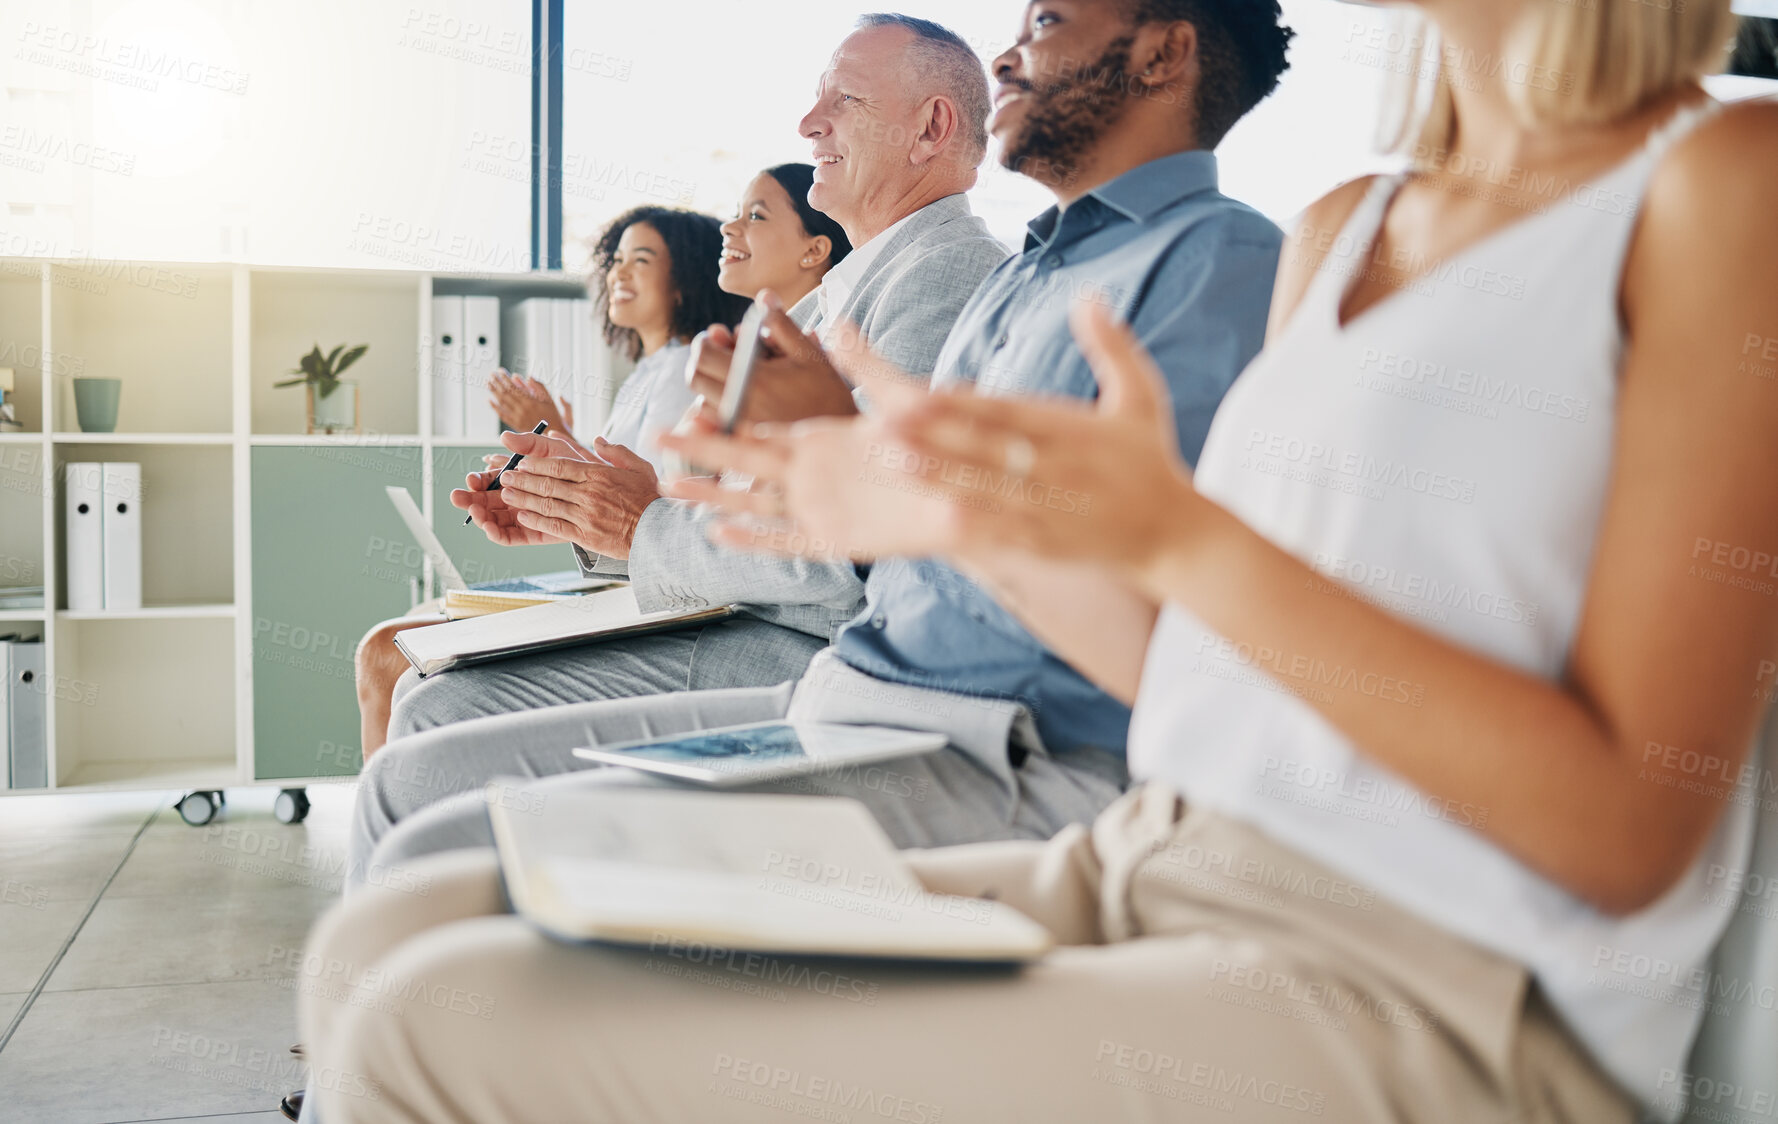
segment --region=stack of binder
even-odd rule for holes
[[[82,612],[135,610],[142,607],[141,465],[134,462],[76,462],[65,465],[65,514],[68,596],[68,610]]]
[[[566,398],[575,409],[575,428],[587,441],[604,426],[612,384],[610,353],[594,330],[590,300],[534,297],[515,302],[502,309],[498,297],[442,296],[433,298],[433,432],[436,437],[497,439],[503,422],[527,430],[535,419],[498,419],[488,400],[488,377],[498,368],[539,380],[557,397]]]
[[[16,634],[0,635],[0,758],[5,760],[5,771],[0,776],[6,787],[16,789],[44,788],[48,786],[46,723],[46,710],[49,694],[43,643],[39,640],[21,641]]]
[[[488,379],[500,365],[501,346],[499,298],[491,296],[445,296],[432,298],[433,365],[432,370],[433,435],[448,438],[475,437],[497,438],[501,427],[489,402]]]

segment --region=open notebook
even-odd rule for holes
[[[633,589],[625,586],[540,605],[404,630],[395,636],[395,644],[422,676],[468,665],[617,638],[684,627],[722,619],[734,613],[732,606],[644,613],[639,610]]]
[[[930,894],[919,885],[864,805],[846,798],[727,794],[622,786],[575,792],[545,791],[499,780],[489,787],[489,808],[504,881],[516,911],[545,931],[562,939],[664,947],[692,941],[739,950],[794,954],[1005,963],[1035,960],[1047,952],[1053,941],[1046,929],[1002,903]]]

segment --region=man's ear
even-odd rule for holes
[[[1140,29],[1131,48],[1130,92],[1135,95],[1162,98],[1168,87],[1174,88],[1173,103],[1179,100],[1178,91],[1194,89],[1199,81],[1198,37],[1196,28],[1189,22],[1175,21],[1171,23],[1153,25]]]
[[[925,100],[918,109],[915,119],[919,128],[910,151],[910,162],[916,166],[925,164],[936,158],[948,148],[957,133],[960,121],[956,105],[947,97],[936,95]]]

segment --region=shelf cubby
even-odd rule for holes
[[[142,609],[131,612],[179,611],[194,606],[231,606],[234,600],[234,493],[230,448],[209,445],[125,444],[76,439],[55,444],[56,494],[52,512],[59,557],[65,557],[65,465],[77,462],[136,462],[142,465]],[[66,590],[66,565],[64,561],[59,586]],[[67,611],[65,591],[58,599],[59,610]]]
[[[47,562],[44,550],[45,447],[40,436],[34,441],[0,444],[0,594],[11,588],[46,585]],[[41,618],[43,609],[4,610],[5,613],[34,612]]]
[[[28,434],[42,433],[43,428],[43,367],[45,362],[42,333],[42,308],[43,266],[34,262],[2,262],[0,266],[0,368],[13,368],[16,387],[17,419]]]
[[[236,772],[235,683],[236,665],[231,621],[224,619],[124,619],[57,619],[54,697],[57,736],[53,763],[56,786],[219,787],[233,780]]]
[[[42,636],[55,698],[46,715],[52,790],[215,788],[252,783],[302,784],[355,773],[360,759],[352,658],[360,635],[377,620],[405,612],[423,595],[427,567],[383,490],[394,483],[410,491],[468,578],[481,580],[573,566],[567,550],[492,546],[449,506],[448,491],[497,439],[433,439],[429,422],[431,295],[493,295],[506,307],[532,296],[579,297],[580,281],[560,273],[478,276],[398,271],[0,258],[0,365],[15,368],[24,433],[0,433],[0,588],[44,585],[43,606],[0,610],[0,632]],[[80,462],[136,462],[142,466],[143,602],[130,610],[70,611],[66,593],[65,466]],[[347,376],[360,384],[360,433],[308,435],[304,390],[273,387],[311,346],[371,345]],[[76,377],[115,377],[124,381],[116,433],[81,432],[71,387]]]
[[[73,378],[119,378],[122,383],[116,427],[119,434],[198,433],[228,435],[232,429],[232,343],[233,319],[230,266],[164,265],[93,260],[50,266],[50,347],[56,392],[51,415],[56,431],[79,434]]]
[[[250,271],[251,332],[250,339],[251,430],[255,434],[304,434],[307,427],[307,399],[304,387],[275,388],[315,345],[328,354],[337,345],[369,344],[368,350],[344,375],[359,384],[359,425],[368,433],[419,434],[420,279],[416,275],[368,271],[351,273],[258,269]]]

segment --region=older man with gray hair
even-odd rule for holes
[[[366,764],[352,839],[350,878],[363,882],[373,846],[397,821],[450,797],[479,791],[485,778],[517,771],[537,776],[583,768],[570,750],[594,739],[549,721],[563,705],[712,688],[791,687],[831,638],[864,604],[864,580],[852,565],[766,560],[717,548],[706,538],[707,515],[663,498],[649,464],[615,446],[611,464],[591,464],[550,438],[508,432],[503,442],[535,468],[546,459],[565,485],[552,502],[571,507],[576,534],[553,536],[572,544],[586,572],[629,577],[643,611],[702,604],[740,604],[742,616],[717,624],[458,670],[420,681],[410,670],[398,684],[388,744]],[[802,303],[777,317],[827,338],[844,321],[859,325],[876,349],[909,371],[931,371],[956,318],[984,278],[1009,257],[964,197],[986,155],[989,100],[986,69],[965,40],[935,22],[894,14],[867,14],[834,53],[798,131],[809,140],[817,169],[809,203],[840,223],[854,249]],[[780,356],[759,363],[748,418],[789,420],[855,411],[850,389],[828,366]],[[486,474],[477,473],[452,497],[494,541],[514,545],[536,541],[517,522],[516,490],[486,491]],[[700,343],[696,365],[702,390],[718,388],[734,342],[726,329],[715,328]],[[469,739],[409,736],[478,717],[514,730],[516,738],[481,740],[485,721],[463,729]],[[436,832],[413,836],[418,851],[485,842],[485,832],[461,839],[447,814]],[[360,650],[359,675],[374,671],[374,651],[412,621],[389,621],[370,632]],[[914,781],[879,772],[875,784],[910,787]],[[301,1110],[303,1093],[287,1097],[287,1116]]]
[[[792,687],[832,636],[864,607],[864,578],[851,563],[766,559],[711,544],[708,512],[662,498],[653,470],[617,455],[608,466],[581,461],[542,436],[508,433],[507,448],[528,454],[528,467],[548,459],[560,489],[552,501],[600,514],[567,520],[596,530],[570,539],[588,573],[627,573],[642,610],[739,603],[743,615],[718,624],[466,668],[419,680],[410,671],[398,687],[389,745],[370,758],[363,776],[351,849],[353,878],[364,879],[373,848],[397,823],[435,805],[478,793],[485,779],[504,774],[546,775],[585,768],[571,749],[611,736],[556,722],[571,705],[600,702],[645,708],[685,700],[694,714],[720,688]],[[809,201],[841,224],[855,248],[796,309],[774,312],[783,339],[799,328],[827,341],[842,322],[858,325],[879,352],[909,371],[931,371],[955,320],[982,280],[1007,258],[1007,250],[971,212],[965,196],[986,153],[987,71],[967,42],[938,24],[905,15],[866,15],[833,54],[799,130],[809,141],[817,169]],[[747,418],[786,420],[856,412],[850,386],[819,356],[778,350],[758,362]],[[482,473],[452,496],[497,541],[517,541],[516,489],[487,492]],[[712,329],[699,344],[695,368],[701,389],[718,391],[734,342],[725,329]],[[440,810],[438,834],[414,823],[416,851],[460,845],[455,822]],[[969,707],[971,718],[994,726],[1003,716]],[[1046,829],[1088,810],[1084,804],[1058,819],[1039,817]],[[507,734],[485,736],[495,721]],[[984,736],[984,750],[1004,735]]]
[[[833,54],[799,130],[810,142],[817,170],[809,201],[841,224],[854,249],[790,315],[798,326],[828,335],[844,321],[859,325],[876,348],[909,370],[928,371],[965,302],[1008,251],[971,212],[966,196],[986,152],[987,78],[981,61],[967,43],[936,23],[899,15],[866,15]],[[661,497],[653,469],[619,450],[608,464],[589,463],[547,438],[508,433],[507,448],[530,455],[529,467],[549,469],[560,485],[550,513],[588,572],[629,577],[642,610],[739,603],[741,616],[719,624],[464,669],[421,681],[410,672],[399,685],[389,735],[396,738],[463,720],[560,704],[704,688],[763,686],[794,679],[862,604],[863,582],[853,566],[766,562],[712,546],[705,535],[707,516]],[[828,369],[768,359],[759,368],[749,417],[787,420],[853,411],[850,389]],[[496,542],[533,541],[515,519],[523,500],[516,491],[486,492],[483,473],[453,495]],[[733,337],[718,327],[699,343],[699,371],[725,372]]]

